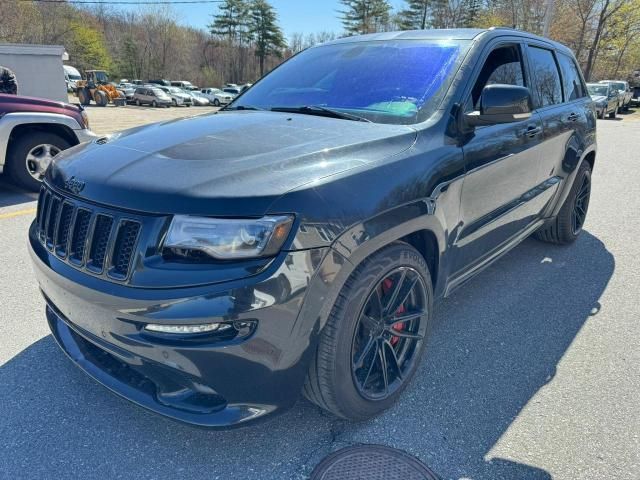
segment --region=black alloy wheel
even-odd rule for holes
[[[375,252],[361,262],[342,286],[320,335],[316,352],[312,358],[303,392],[308,399],[337,416],[356,421],[365,420],[379,414],[393,405],[416,372],[426,345],[431,322],[433,295],[430,271],[422,254],[412,246],[402,242],[395,242]]]
[[[590,175],[583,175],[581,179],[580,187],[578,188],[576,196],[574,198],[573,208],[571,214],[571,223],[572,233],[577,236],[581,231],[586,219],[590,197],[591,187]]]
[[[352,347],[352,373],[357,390],[365,399],[378,400],[388,397],[397,390],[416,360],[419,344],[424,337],[427,296],[425,282],[416,270],[409,267],[398,267],[389,272],[372,290],[360,315]]]

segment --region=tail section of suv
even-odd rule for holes
[[[46,316],[57,343],[82,370],[118,394],[150,410],[192,424],[225,428],[255,421],[294,405],[301,391],[314,403],[339,417],[355,420],[370,418],[392,405],[412,378],[423,355],[433,317],[433,300],[447,296],[530,235],[552,243],[571,244],[584,229],[596,152],[594,107],[572,53],[565,46],[511,29],[403,31],[350,37],[307,49],[271,72],[217,114],[146,126],[60,156],[48,173],[29,234],[30,249],[46,304]]]

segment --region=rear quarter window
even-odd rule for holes
[[[565,102],[566,101],[572,101],[586,96],[586,87],[585,87],[577,66],[574,60],[567,55],[559,53],[557,58],[561,68]]]

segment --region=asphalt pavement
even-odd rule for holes
[[[593,176],[593,191],[585,231],[573,246],[559,247],[528,240],[438,306],[425,357],[413,381],[396,406],[375,420],[354,424],[332,418],[302,398],[293,410],[261,424],[230,431],[209,431],[182,425],[145,411],[111,394],[76,368],[56,346],[45,325],[44,306],[32,273],[26,242],[27,229],[35,213],[34,195],[17,190],[0,178],[0,479],[80,478],[85,479],[304,479],[323,457],[341,447],[362,443],[386,444],[414,454],[445,479],[640,479],[640,122],[637,114],[615,121],[598,121],[599,151]]]

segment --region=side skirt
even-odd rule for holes
[[[467,269],[463,271],[458,275],[448,280],[445,290],[444,295],[445,299],[458,288],[484,270],[527,238],[544,224],[544,220],[538,220],[531,224],[524,230],[501,245],[473,264]]]

